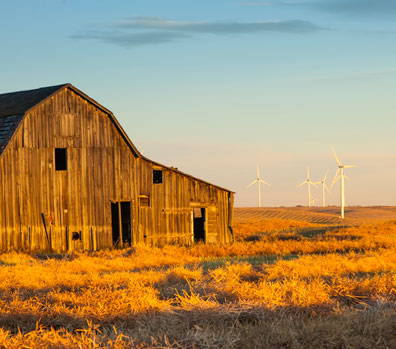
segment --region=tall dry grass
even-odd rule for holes
[[[368,225],[317,233],[310,224],[308,233],[300,226],[286,226],[264,229],[265,223],[235,229],[240,236],[237,243],[224,246],[198,245],[191,247],[166,246],[160,249],[137,246],[131,249],[72,254],[50,258],[20,253],[0,254],[0,347],[9,348],[84,348],[107,347],[115,348],[138,347],[235,347],[352,348],[393,347],[396,342],[396,221],[377,225]],[[241,256],[263,258],[263,263],[238,262]],[[209,264],[218,257],[229,257],[225,265]],[[265,262],[268,255],[275,256],[272,263]],[[287,259],[291,253],[295,259]],[[250,240],[251,235],[259,237]]]

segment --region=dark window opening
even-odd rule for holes
[[[153,182],[154,184],[158,184],[162,183],[162,170],[153,170]]]
[[[142,207],[149,207],[150,205],[150,203],[149,196],[145,195],[140,195],[139,198],[139,206]]]
[[[67,169],[67,149],[65,148],[55,148],[55,167],[56,171],[68,170]]]
[[[193,211],[193,222],[194,236],[194,240],[196,243],[202,241],[202,242],[206,242],[205,222],[206,218],[206,209],[204,208],[194,208]]]
[[[81,232],[73,232],[72,235],[72,240],[77,241],[75,240],[80,240],[81,242]]]

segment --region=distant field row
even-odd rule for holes
[[[330,206],[325,208],[313,207],[278,207],[272,208],[236,207],[234,210],[234,216],[235,222],[242,222],[252,220],[279,219],[299,221],[317,224],[332,225],[359,225],[363,223],[378,223],[390,220],[396,219],[396,207],[390,206],[366,207],[347,207],[345,211],[345,220],[339,219],[339,207]]]

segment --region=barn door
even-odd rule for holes
[[[131,245],[132,241],[131,216],[131,201],[123,201],[121,202],[117,202],[111,203],[112,230],[113,245],[116,246]]]
[[[217,210],[216,206],[209,206],[207,209],[207,215],[206,226],[207,234],[206,242],[209,243],[216,243],[218,242],[218,238],[217,217]]]
[[[206,242],[206,208],[200,207],[195,207],[193,210],[193,225],[194,241],[195,243],[202,242]]]

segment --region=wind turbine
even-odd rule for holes
[[[332,151],[335,159],[338,165],[338,169],[333,180],[332,184],[330,188],[331,189],[336,182],[336,181],[340,179],[340,195],[341,205],[340,203],[341,211],[340,219],[344,219],[345,198],[344,183],[344,178],[350,179],[349,177],[345,175],[344,170],[346,168],[353,168],[357,166],[351,165],[342,165],[342,164],[339,158],[338,158],[332,145],[330,145]]]
[[[311,193],[311,185],[315,186],[316,188],[316,183],[311,181],[310,176],[309,166],[308,168],[307,166],[307,179],[297,186],[297,189],[306,183],[307,183],[308,189],[308,207],[311,207],[312,200]]]
[[[248,188],[250,187],[257,182],[258,184],[258,207],[261,207],[261,196],[260,198],[261,190],[261,183],[265,184],[269,186],[271,186],[272,185],[266,182],[260,178],[259,170],[259,166],[257,163],[257,178],[251,183],[246,187]]]
[[[318,201],[318,199],[317,199],[312,196],[311,197],[311,206],[315,206],[315,201]]]
[[[321,181],[315,182],[315,184],[321,184],[322,186],[322,207],[325,207],[325,191],[326,189],[329,193],[329,189],[326,184],[326,182],[325,184],[328,175],[328,171],[327,171],[324,177]]]

